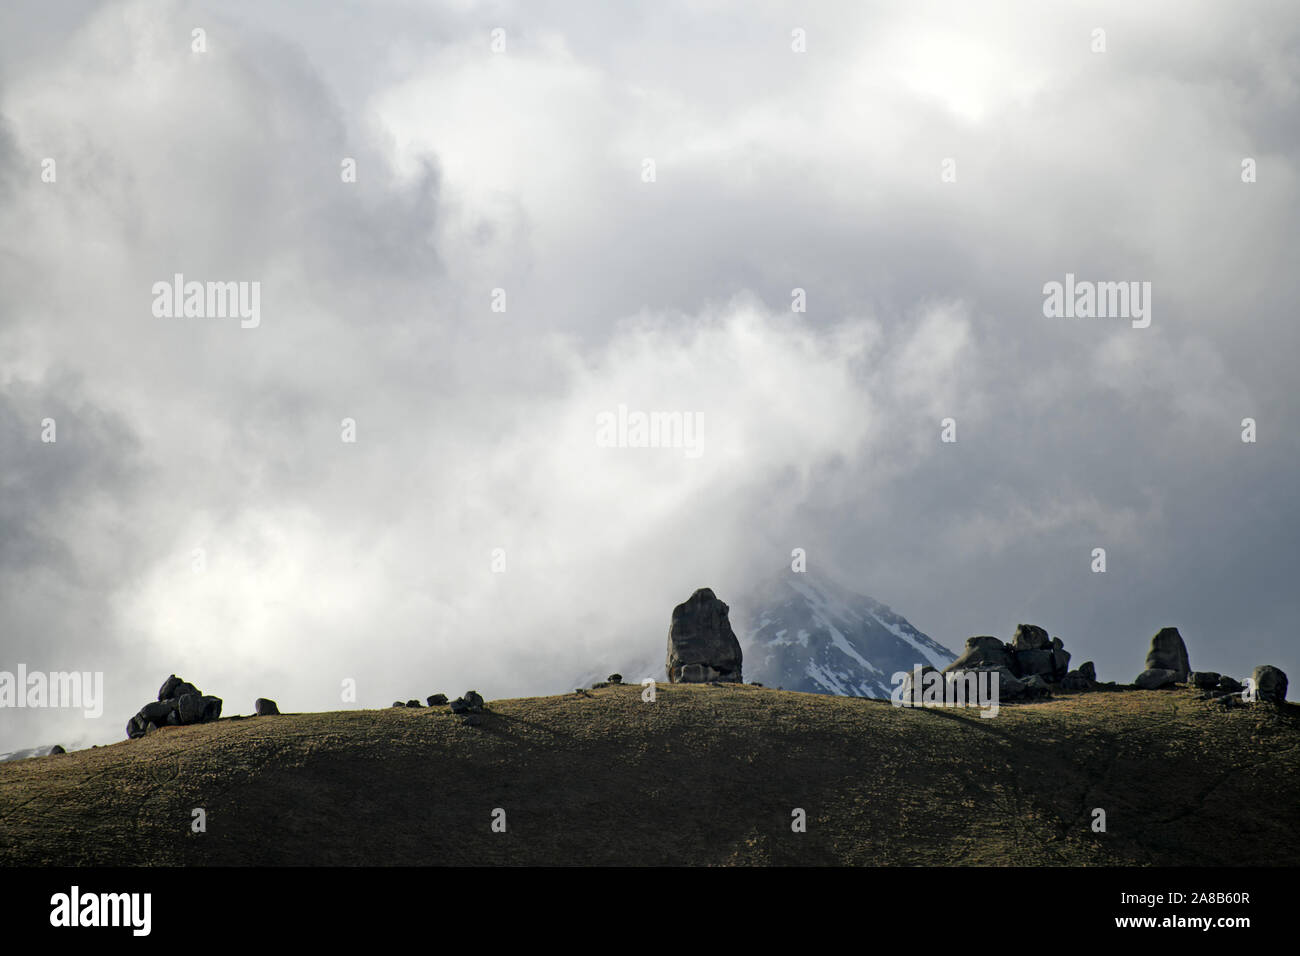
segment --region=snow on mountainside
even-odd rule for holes
[[[942,669],[956,658],[956,654],[924,634],[885,605],[836,583],[823,574],[786,571],[769,579],[746,596],[728,601],[732,626],[743,648],[743,679],[789,690],[848,696],[888,698],[892,690],[891,675],[926,663]],[[617,669],[628,684],[648,677],[664,682],[668,624],[665,620],[661,634],[621,658],[618,666],[580,676],[570,687],[588,687]]]
[[[731,618],[744,651],[744,679],[783,689],[848,696],[888,698],[893,688],[891,676],[898,671],[909,671],[917,664],[930,664],[941,669],[957,658],[954,653],[918,630],[884,604],[837,584],[826,575],[786,571],[765,582],[744,600],[734,603]]]

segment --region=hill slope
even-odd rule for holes
[[[1263,705],[1227,711],[1195,699],[1193,691],[1117,691],[1066,696],[1033,705],[1007,706],[992,720],[971,712],[897,709],[884,702],[737,686],[660,686],[656,703],[642,703],[639,687],[616,686],[583,695],[494,701],[480,726],[466,726],[444,708],[361,711],[235,719],[165,730],[138,741],[0,766],[0,862],[4,864],[364,864],[1299,864],[1300,707]],[[1108,833],[1090,832],[1093,807],[1107,810]],[[194,807],[207,810],[207,833],[189,832]],[[790,832],[793,808],[807,811],[807,833]],[[507,811],[507,833],[490,831],[494,807]]]

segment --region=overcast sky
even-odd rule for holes
[[[754,577],[788,565],[793,547],[956,651],[967,637],[1040,623],[1107,679],[1131,681],[1157,628],[1179,626],[1196,668],[1241,675],[1270,662],[1300,678],[1297,471],[1300,12],[1293,3],[673,3],[483,3],[8,2],[0,8],[0,669],[104,671],[108,697],[98,722],[71,711],[0,711],[0,747],[109,743],[173,671],[245,714],[260,695],[302,712],[477,689],[490,699],[562,690],[572,678],[664,645],[671,608],[704,585],[732,603]],[[1044,285],[1070,273],[1082,280],[1151,282],[1151,320],[1044,317]],[[260,282],[260,319],[155,317],[153,283],[186,280]],[[701,415],[702,450],[598,447],[596,417],[619,408]],[[341,701],[343,680],[356,680],[357,704]],[[1257,442],[1241,441],[1245,417],[1257,420]],[[806,290],[807,312],[792,311],[792,289]]]

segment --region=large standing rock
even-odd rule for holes
[[[1256,690],[1257,699],[1281,703],[1285,702],[1288,688],[1288,677],[1281,669],[1271,665],[1263,665],[1255,668],[1253,672],[1253,679]]]
[[[742,683],[742,650],[729,621],[729,608],[707,587],[694,592],[688,600],[674,608],[671,620],[666,663],[669,682],[700,683],[710,681]]]
[[[1091,661],[1086,661],[1077,669],[1078,675],[1083,678],[1090,681],[1096,681],[1095,663]]]
[[[1168,670],[1175,672],[1177,683],[1187,683],[1191,671],[1188,653],[1184,642],[1177,628],[1165,627],[1154,635],[1145,662],[1145,669]]]
[[[1023,682],[1025,687],[1024,696],[1032,698],[1051,697],[1051,688],[1049,682],[1040,675],[1034,674],[1025,678]]]
[[[263,698],[256,698],[254,707],[255,715],[259,716],[280,715],[277,704],[274,700]]]
[[[980,666],[1005,667],[1010,671],[1014,664],[1014,657],[1005,643],[994,636],[970,636],[966,641],[965,650],[957,659],[943,669],[945,673],[960,670],[972,669]]]

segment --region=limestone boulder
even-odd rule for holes
[[[1177,683],[1187,683],[1191,670],[1187,648],[1177,628],[1165,626],[1153,636],[1144,665],[1147,670],[1169,670],[1175,672]]]
[[[742,682],[742,651],[729,619],[729,607],[708,588],[701,588],[694,592],[689,599],[676,607],[672,612],[668,642],[666,666],[669,681],[675,683]]]
[[[1281,703],[1285,702],[1288,688],[1288,677],[1281,669],[1271,665],[1262,665],[1254,669],[1253,676],[1257,699]]]

